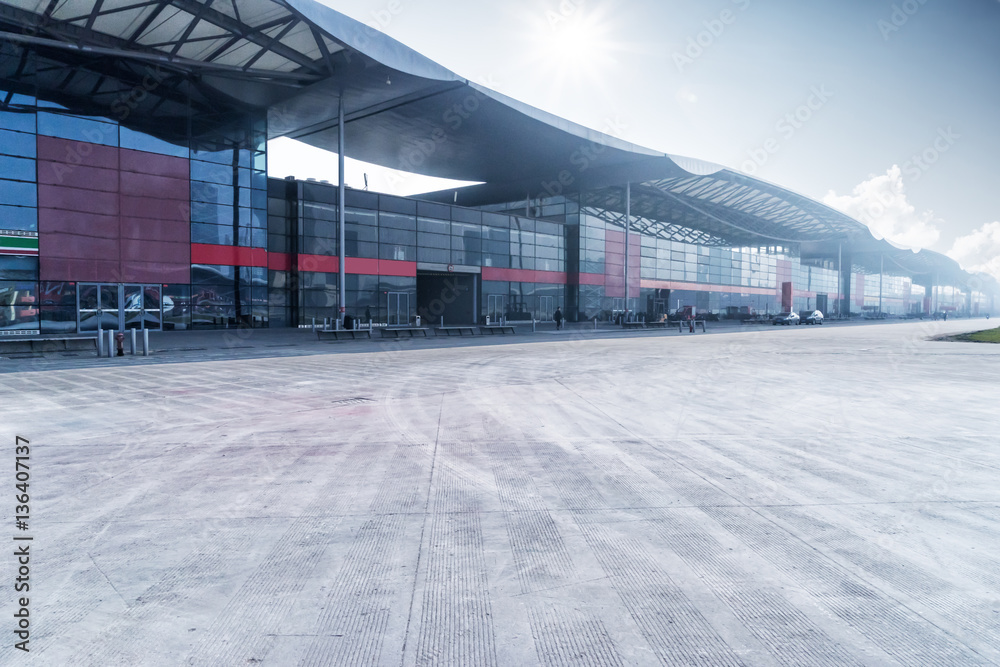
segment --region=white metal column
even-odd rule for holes
[[[630,218],[630,183],[627,183],[625,189],[625,234],[624,238],[625,242],[624,257],[625,303],[624,307],[626,320],[628,318],[629,308],[629,257],[630,253],[629,240]]]
[[[345,197],[345,129],[344,94],[342,90],[339,101],[338,124],[338,226],[339,276],[338,287],[339,307],[338,318],[342,323],[346,310],[345,244],[345,228],[346,224]]]

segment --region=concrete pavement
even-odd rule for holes
[[[927,340],[934,335],[984,328],[983,320],[846,326],[768,328],[719,336],[565,334],[518,339],[331,346],[297,355],[276,347],[258,357],[249,348],[188,350],[118,365],[76,358],[5,361],[0,386],[8,487],[13,487],[15,435],[31,440],[30,531],[16,531],[14,489],[1,507],[8,536],[32,536],[30,654],[14,649],[16,557],[0,557],[3,584],[0,663],[52,665],[480,665],[1000,665],[1000,415],[1000,346]]]

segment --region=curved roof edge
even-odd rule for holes
[[[423,78],[444,81],[466,81],[462,77],[391,37],[361,22],[347,16],[315,0],[279,0],[315,26],[350,48],[396,71]]]

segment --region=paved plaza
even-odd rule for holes
[[[193,334],[189,348],[138,359],[57,358],[0,360],[6,540],[30,535],[30,654],[15,649],[18,561],[11,546],[1,558],[0,664],[67,665],[962,665],[1000,665],[1000,346],[931,340],[935,336],[988,327],[982,320],[762,329],[703,335],[640,333],[614,336],[571,331],[488,341],[361,342],[299,348],[280,337],[212,347]],[[15,530],[15,436],[30,440],[30,526]]]

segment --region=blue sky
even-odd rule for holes
[[[461,75],[527,103],[593,128],[620,127],[622,138],[658,150],[707,160],[749,173],[845,210],[868,224],[879,236],[952,254],[968,268],[1000,272],[1000,191],[996,161],[1000,153],[1000,3],[995,0],[840,0],[733,0],[629,2],[618,0],[512,0],[471,4],[440,0],[324,0],[331,7],[375,27]],[[309,152],[293,151],[286,145],[272,150],[273,173],[295,159],[297,176],[336,179],[335,161],[324,159],[317,172],[305,173]],[[414,181],[411,191],[434,189]]]

